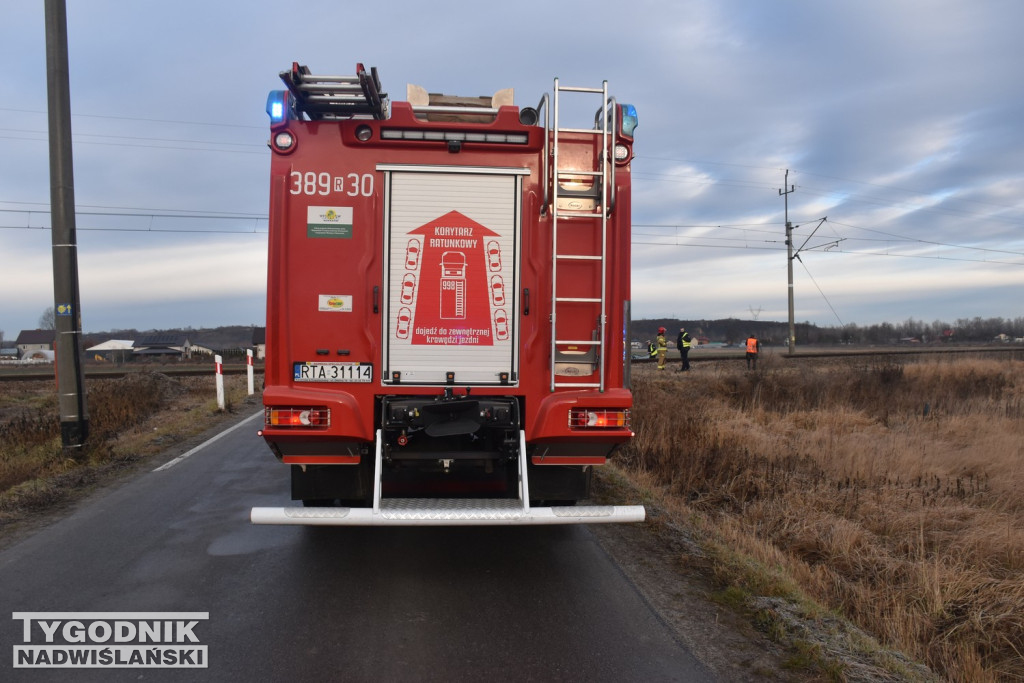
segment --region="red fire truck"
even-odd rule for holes
[[[643,506],[575,505],[589,496],[593,469],[631,437],[629,371],[630,269],[630,168],[636,112],[608,95],[607,81],[599,88],[566,87],[555,78],[552,97],[545,94],[536,108],[514,106],[511,89],[486,97],[446,97],[409,85],[407,101],[389,101],[375,69],[357,65],[355,76],[319,76],[295,63],[280,75],[287,88],[269,95],[271,175],[263,438],[280,461],[291,468],[291,497],[304,505],[252,509],[252,523],[325,525],[534,524],[637,521],[644,518]],[[565,127],[567,103],[593,98],[581,128]]]

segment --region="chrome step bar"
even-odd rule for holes
[[[645,520],[645,508],[640,505],[625,506],[601,505],[536,507],[529,504],[525,432],[521,430],[519,436],[519,499],[430,499],[382,498],[380,480],[382,468],[382,435],[379,429],[376,435],[375,464],[375,489],[372,507],[361,508],[341,507],[253,507],[250,514],[250,523],[258,525],[357,526],[462,526],[485,525],[549,525],[640,522]]]
[[[368,508],[342,508],[264,507],[251,509],[251,523],[259,525],[350,526],[512,526],[642,522],[645,518],[644,506],[580,506],[536,507],[524,510],[513,501],[503,508],[492,504],[497,501],[457,500],[458,505],[447,505],[443,499],[415,499],[418,504],[422,502],[422,509],[388,503],[378,512]]]

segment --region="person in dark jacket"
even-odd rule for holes
[[[681,327],[676,341],[676,345],[680,352],[681,356],[681,366],[679,371],[687,371],[691,368],[688,359],[688,354],[692,344],[691,336],[686,332],[685,328]]]

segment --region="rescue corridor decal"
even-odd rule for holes
[[[456,345],[489,346],[509,338],[508,316],[505,307],[505,294],[502,274],[502,251],[497,239],[498,234],[457,211],[453,211],[408,233],[399,300],[401,305],[395,330],[397,339],[408,339],[414,345]]]

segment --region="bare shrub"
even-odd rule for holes
[[[207,404],[215,405],[213,388],[208,377],[186,377],[174,379],[157,372],[129,373],[118,379],[88,379],[86,383],[89,418],[89,437],[84,447],[83,460],[93,466],[113,461],[121,462],[139,457],[140,444],[134,438],[135,433],[165,411],[175,401],[189,407]],[[79,464],[69,460],[62,451],[58,408],[52,382],[18,384],[0,400],[0,494],[36,479],[51,477],[75,469]],[[162,441],[161,429],[175,430],[174,420],[164,420],[162,424],[147,427],[149,436],[157,446]],[[236,377],[231,379],[231,396],[245,396]],[[184,430],[200,428],[206,424],[203,419],[191,419]],[[30,489],[36,491],[52,490],[50,486],[41,484]],[[15,497],[24,501],[24,494]]]

